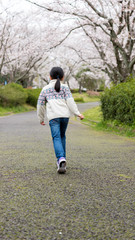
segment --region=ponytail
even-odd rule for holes
[[[51,75],[52,79],[57,79],[56,83],[55,84],[54,89],[57,91],[55,92],[60,92],[60,82],[64,76],[64,73],[62,68],[58,67],[53,67],[50,72],[50,77]]]
[[[57,79],[57,81],[56,81],[54,89],[57,91],[55,92],[60,92],[60,79],[58,74]]]

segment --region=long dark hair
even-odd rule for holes
[[[58,67],[53,67],[50,72],[50,75],[52,79],[57,79],[56,84],[55,82],[55,87],[54,87],[57,92],[61,91],[60,90],[60,79],[61,81],[64,76],[64,72],[62,68]]]

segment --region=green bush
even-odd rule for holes
[[[79,89],[71,89],[71,93],[79,93]]]
[[[125,83],[122,83],[116,86],[114,86],[110,89],[106,89],[104,93],[104,94],[101,95],[101,107],[104,119],[105,120],[116,120],[123,123],[131,125],[135,123],[135,78]]]
[[[26,102],[32,106],[36,107],[37,106],[37,102],[39,95],[41,91],[41,89],[26,89],[25,91],[27,92],[28,96]]]
[[[0,105],[4,107],[10,107],[24,104],[25,102],[26,104],[27,94],[21,85],[15,84],[16,83],[12,83],[10,84],[9,84],[5,86],[0,87]]]
[[[76,97],[78,98],[74,98],[75,102],[79,102],[84,103],[84,101],[83,97]]]

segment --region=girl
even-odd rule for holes
[[[75,115],[79,117],[82,120],[84,117],[78,110],[77,106],[67,85],[62,83],[62,82],[64,78],[64,73],[62,68],[58,67],[53,67],[50,72],[50,83],[42,89],[38,99],[37,110],[37,114],[41,125],[45,125],[44,121],[45,111],[45,104],[46,106],[47,114],[47,118],[48,118],[52,136],[55,154],[57,159],[57,164],[58,170],[57,168],[58,173],[65,173],[66,171],[66,136],[65,134],[69,120],[70,115],[70,111]]]

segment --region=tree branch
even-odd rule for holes
[[[15,82],[16,82],[20,80],[26,76],[34,66],[34,65],[42,59],[42,57],[39,57],[39,58],[35,60],[33,64],[28,68],[30,69],[26,69],[28,70],[21,76],[17,78]]]
[[[46,7],[35,2],[33,2],[30,0],[24,0],[26,1],[37,6],[38,7],[42,8],[50,12],[58,13],[64,15],[62,14],[66,15],[70,15],[84,19],[87,19],[92,22],[92,18],[91,20],[87,15],[84,15],[73,12],[72,13],[67,11],[68,12],[64,12],[64,13],[58,10],[55,10],[51,8]]]
[[[69,36],[72,32],[80,28],[82,28],[82,24],[81,26],[78,26],[70,30],[68,33],[59,43],[54,46],[49,48],[49,52],[52,48],[53,49],[57,47],[63,43]],[[88,26],[90,24],[84,24],[84,26]]]
[[[84,0],[93,10],[96,14],[102,18],[107,19],[109,18],[104,14],[98,11],[94,6],[89,0]]]
[[[129,65],[129,69],[131,70],[132,73],[133,67],[135,64],[135,56],[131,61]]]

